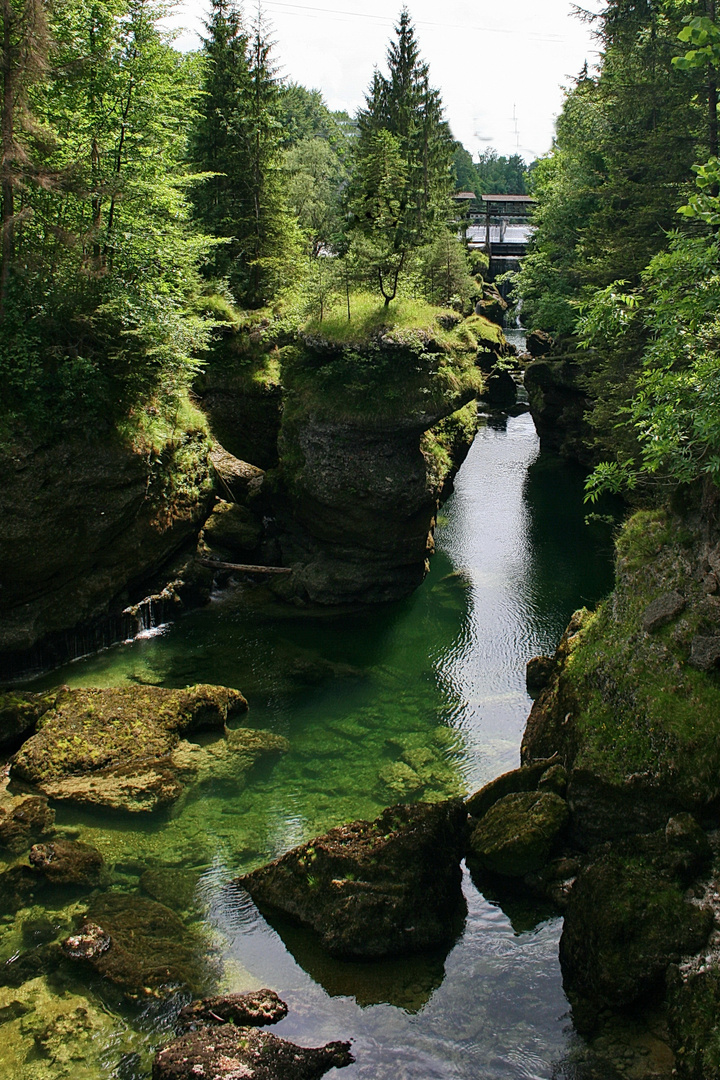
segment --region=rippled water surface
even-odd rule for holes
[[[58,822],[101,849],[112,872],[112,888],[133,892],[146,868],[177,870],[189,888],[166,899],[203,937],[222,968],[222,984],[230,990],[269,984],[290,1003],[290,1015],[274,1030],[306,1044],[352,1037],[357,1061],[343,1076],[382,1080],[452,1078],[495,1080],[566,1075],[562,1062],[572,1042],[557,961],[559,920],[521,907],[504,910],[481,895],[466,875],[467,920],[450,952],[388,963],[344,964],[331,961],[317,949],[311,935],[279,924],[273,930],[229,883],[232,878],[343,820],[373,816],[391,802],[468,792],[519,762],[519,743],[530,703],[524,688],[524,666],[530,656],[553,650],[573,609],[594,602],[611,587],[610,533],[583,524],[582,478],[552,458],[540,457],[532,421],[528,415],[483,425],[440,516],[430,577],[409,600],[383,609],[340,616],[302,613],[269,603],[259,589],[231,590],[155,635],[70,665],[44,681],[99,686],[137,682],[176,686],[202,681],[239,687],[251,703],[248,723],[286,735],[290,753],[244,778],[216,780],[194,789],[169,817],[146,824],[59,809]],[[14,1065],[0,1028],[0,1062],[19,1077],[136,1077],[147,1075],[148,1056],[170,1022],[172,1007],[118,1005],[101,985],[79,981],[62,987],[69,1000],[85,999],[108,1019],[108,1031],[96,1040],[95,1057],[50,1065],[33,1050],[30,1065]],[[18,950],[18,922],[0,924],[1,961]],[[4,1027],[32,1044],[33,1020],[24,1017]],[[49,912],[58,925],[83,907]],[[37,908],[22,915],[26,922],[49,914]],[[58,993],[43,983],[42,994]]]

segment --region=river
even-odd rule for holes
[[[250,702],[249,724],[287,735],[291,749],[280,761],[257,770],[244,787],[227,780],[206,784],[167,817],[141,827],[134,821],[59,809],[57,823],[101,850],[111,870],[111,889],[136,890],[142,869],[165,866],[185,876],[192,895],[176,902],[182,917],[199,931],[222,966],[227,989],[270,985],[289,1003],[290,1013],[274,1031],[305,1044],[352,1038],[356,1064],[343,1071],[348,1080],[479,1080],[570,1077],[575,1044],[556,957],[561,920],[525,903],[503,908],[478,892],[467,874],[464,883],[468,912],[464,928],[448,953],[386,963],[342,964],[323,957],[306,934],[284,928],[281,937],[229,883],[231,878],[344,820],[375,817],[382,807],[400,799],[437,798],[470,791],[519,762],[519,744],[530,704],[524,688],[525,662],[536,653],[552,652],[574,608],[595,603],[612,585],[610,529],[583,523],[582,476],[556,459],[540,454],[532,420],[528,414],[484,422],[440,515],[430,575],[410,599],[386,608],[342,615],[310,614],[267,603],[261,589],[245,587],[216,596],[210,605],[150,634],[70,665],[33,684],[108,685],[137,682],[176,686],[208,681],[240,688]],[[32,1063],[18,1077],[133,1080],[146,1075],[150,1053],[171,1024],[171,1007],[122,1005],[79,977],[62,992],[86,998],[114,1018],[104,1045],[66,1071],[37,1058],[31,1022],[25,1025]],[[21,924],[7,919],[0,926],[0,960],[14,956],[24,935]],[[420,750],[434,761],[432,779],[419,786],[407,765]],[[45,917],[59,927],[79,908],[24,912],[21,922]],[[13,1069],[0,1028],[0,1062]]]

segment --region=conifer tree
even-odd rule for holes
[[[408,11],[404,8],[387,54],[388,78],[376,70],[366,98],[366,107],[358,113],[358,137],[354,151],[354,176],[349,198],[353,229],[359,239],[363,256],[371,265],[387,305],[397,294],[399,276],[407,264],[409,256],[443,228],[449,217],[449,198],[452,187],[452,162],[454,143],[443,113],[439,92],[430,86],[428,65],[420,59],[418,46]]]

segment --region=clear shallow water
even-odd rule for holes
[[[144,869],[166,867],[183,874],[195,899],[168,898],[213,948],[224,967],[223,983],[230,990],[269,984],[287,1000],[292,1010],[276,1032],[309,1044],[337,1038],[354,1038],[357,1063],[342,1073],[349,1078],[551,1078],[572,1041],[557,960],[560,920],[517,909],[506,914],[465,879],[468,914],[464,929],[450,953],[385,964],[338,964],[319,954],[311,937],[282,925],[273,930],[227,883],[234,877],[339,822],[376,815],[384,806],[401,799],[438,798],[471,790],[518,763],[520,739],[530,704],[524,689],[524,664],[530,656],[553,650],[574,608],[594,602],[611,587],[611,535],[583,525],[582,477],[552,459],[541,457],[529,415],[483,426],[456,481],[456,491],[443,508],[436,537],[438,548],[427,582],[409,600],[383,609],[339,616],[301,613],[267,603],[261,590],[236,589],[155,635],[70,665],[43,682],[99,686],[138,681],[177,687],[202,680],[239,687],[251,703],[248,723],[284,734],[291,741],[288,755],[244,778],[213,781],[191,791],[170,817],[144,824],[59,809],[58,821],[101,849],[111,870],[113,887],[134,891]],[[168,1019],[167,1010],[124,1008],[104,997],[114,1023],[101,1064],[89,1060],[84,1071],[24,1072],[17,1076],[140,1077]],[[0,926],[0,960],[17,950],[17,923]],[[65,990],[101,1004],[105,989],[79,982]],[[130,1054],[116,1072],[121,1050]]]

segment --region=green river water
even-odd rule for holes
[[[467,921],[449,952],[388,963],[342,964],[325,958],[302,931],[270,928],[246,897],[228,884],[232,878],[339,822],[376,816],[389,803],[469,792],[519,762],[520,739],[530,704],[524,688],[525,661],[533,655],[553,650],[573,609],[598,600],[612,585],[610,529],[583,524],[582,477],[539,450],[531,418],[525,415],[483,425],[442,511],[430,576],[410,599],[387,608],[343,615],[312,615],[266,603],[259,589],[241,588],[216,596],[210,605],[144,637],[79,661],[31,685],[107,686],[135,682],[177,687],[200,681],[239,687],[251,703],[247,725],[270,729],[290,739],[290,753],[240,780],[226,777],[195,788],[168,816],[149,822],[57,809],[58,826],[101,849],[110,872],[110,889],[134,892],[145,869],[173,871],[167,898],[218,964],[220,987],[235,990],[270,985],[290,1004],[289,1016],[274,1031],[306,1045],[351,1037],[357,1063],[342,1072],[350,1080],[506,1080],[573,1076],[575,1046],[557,960],[560,919],[520,907],[505,911],[478,892],[466,874]],[[177,1001],[124,1004],[103,985],[65,974],[61,979],[40,977],[18,989],[0,988],[0,1072],[7,1079],[137,1080],[148,1075],[152,1052],[170,1030]],[[36,907],[0,921],[0,965],[31,945],[34,935],[66,934],[88,898],[76,896],[57,908]],[[16,1000],[28,1008],[19,1018],[7,1008]]]

